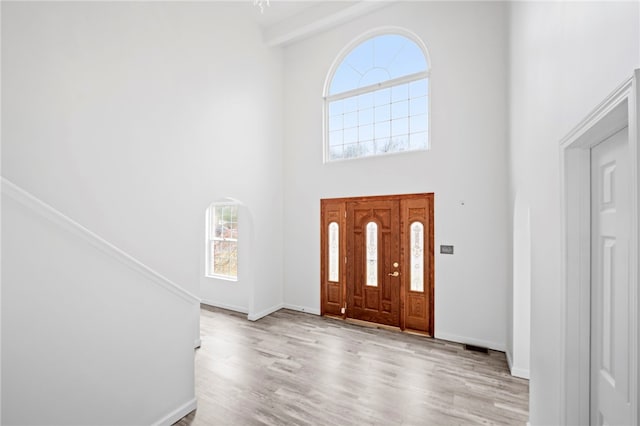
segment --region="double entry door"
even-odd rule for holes
[[[433,193],[389,196],[327,199],[321,201],[321,314],[366,321],[405,329],[416,330],[433,336]]]

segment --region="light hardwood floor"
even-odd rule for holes
[[[462,345],[393,331],[371,328],[288,310],[281,310],[256,322],[245,320],[247,316],[207,306],[201,310],[201,327],[202,347],[196,351],[196,391],[199,409],[178,422],[178,426],[215,425],[484,425],[492,424],[524,425],[528,418],[528,381],[510,376],[503,352],[490,351],[488,355],[464,350]]]

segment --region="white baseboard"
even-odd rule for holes
[[[506,347],[504,343],[500,343],[488,341],[482,339],[478,339],[469,337],[456,335],[444,332],[439,332],[436,330],[435,334],[435,338],[454,342],[464,344],[468,344],[481,347],[485,347],[490,349],[499,351],[506,352]]]
[[[153,424],[153,426],[170,426],[185,416],[193,411],[197,408],[197,400],[198,399],[194,398],[172,411],[162,418]]]
[[[316,315],[320,315],[320,310],[318,309],[295,305],[284,303],[284,308],[297,311],[302,312],[308,313]]]
[[[505,353],[507,361],[508,367],[512,375],[513,375],[512,368],[513,365],[512,358],[510,351],[506,350]]]
[[[217,302],[205,299],[202,299],[200,303],[210,306],[233,311],[238,312],[245,314],[248,314],[248,308],[244,307]]]
[[[520,368],[513,365],[512,357],[509,351],[505,352],[509,369],[512,376],[529,380],[530,378],[529,370]]]
[[[256,321],[266,316],[283,308],[285,306],[281,303],[256,313],[248,314],[247,318],[251,321]]]
[[[530,373],[528,369],[523,369],[515,367],[511,369],[511,372],[512,376],[520,378],[529,380],[530,378]]]

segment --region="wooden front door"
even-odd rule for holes
[[[399,200],[369,200],[347,202],[347,219],[346,223],[347,241],[347,317],[394,326],[400,326],[400,253]]]
[[[413,330],[433,335],[434,323],[434,285],[433,194],[402,195],[331,199],[321,200],[321,313],[346,319],[350,318]]]

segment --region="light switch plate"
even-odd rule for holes
[[[452,245],[440,245],[440,253],[443,254],[454,254],[454,246]]]

